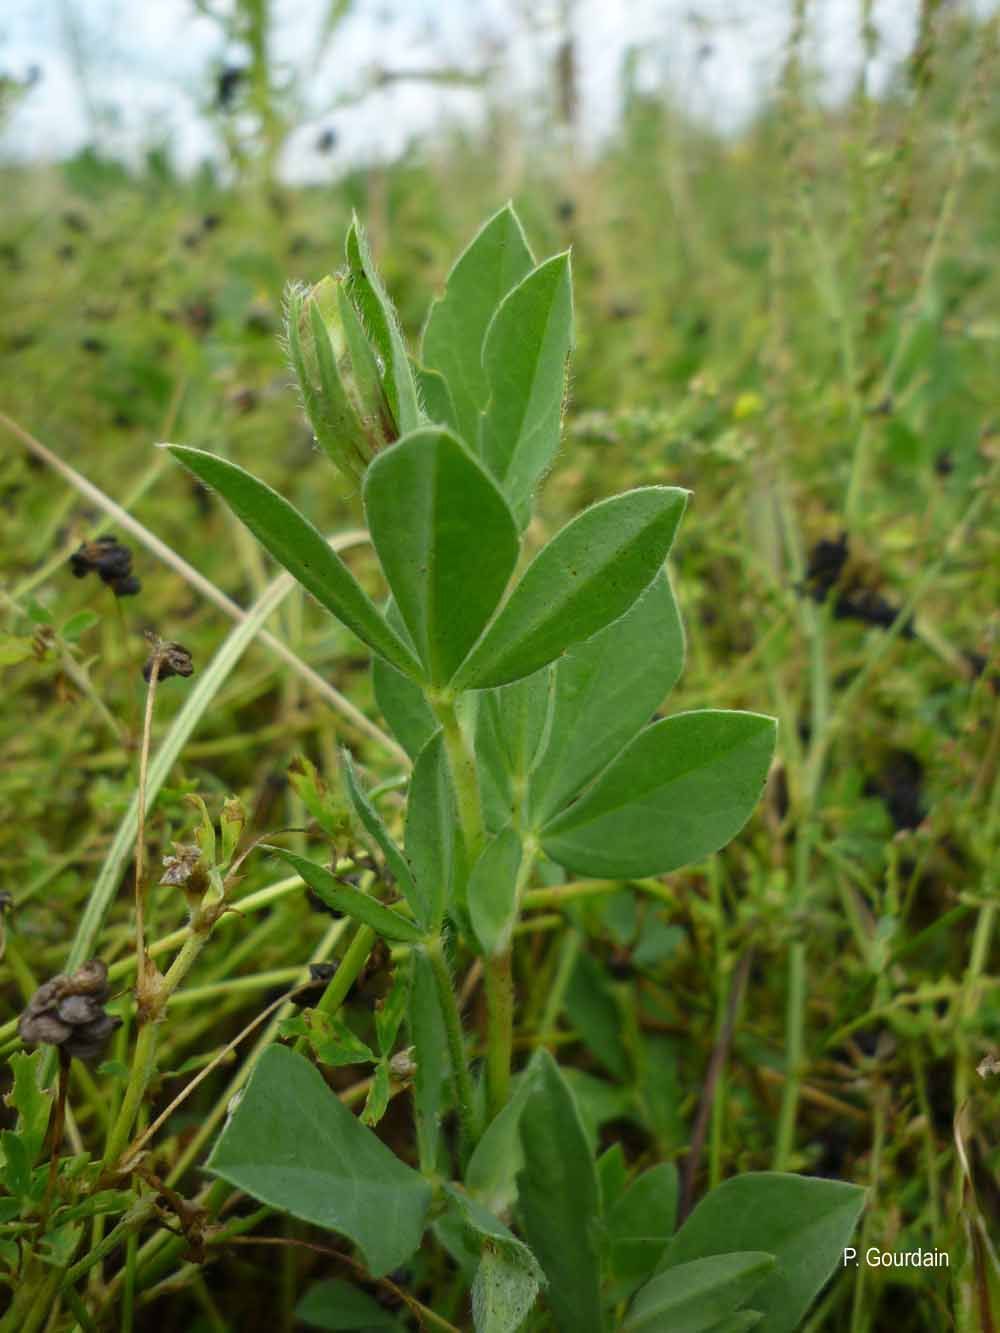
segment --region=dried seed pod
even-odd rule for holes
[[[132,552],[109,534],[105,534],[92,541],[83,543],[70,557],[70,565],[73,575],[81,579],[93,571],[118,597],[134,595],[140,591],[141,583],[132,572]]]
[[[804,581],[808,590],[815,600],[822,602],[840,577],[848,558],[848,540],[846,532],[842,532],[836,540],[822,539],[816,542],[809,553],[807,568]]]
[[[187,890],[194,888],[203,891],[207,884],[207,877],[202,862],[201,848],[194,844],[181,844],[174,842],[173,847],[173,854],[164,856],[162,860],[164,871],[159,882],[160,886],[169,887],[181,887]]]
[[[157,668],[157,678],[162,681],[172,676],[190,677],[194,670],[191,653],[179,643],[161,640],[157,635],[151,633],[146,636],[151,644],[151,652],[142,670],[143,678],[148,684],[152,677],[154,664]]]
[[[871,588],[857,587],[843,592],[835,601],[833,614],[836,619],[852,619],[885,629],[889,629],[898,616],[900,608],[890,602],[879,592]],[[902,637],[910,639],[916,636],[912,621],[908,619],[904,624],[901,631]]]
[[[389,1061],[389,1071],[392,1078],[399,1082],[405,1083],[410,1081],[415,1077],[417,1070],[417,1064],[415,1058],[415,1048],[411,1046],[394,1054]]]
[[[27,1044],[46,1044],[59,1047],[67,1056],[90,1061],[100,1056],[113,1032],[121,1025],[122,1020],[106,1013],[103,1007],[110,995],[106,965],[101,959],[91,959],[71,975],[59,974],[38,988],[18,1020],[18,1032]]]

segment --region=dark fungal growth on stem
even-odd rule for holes
[[[92,541],[83,543],[70,557],[70,568],[75,577],[82,578],[93,571],[119,597],[135,595],[141,590],[141,582],[132,572],[132,552],[109,534],[105,534]]]
[[[45,1044],[57,1047],[67,1056],[89,1061],[97,1059],[122,1020],[106,1013],[104,1006],[110,995],[106,965],[101,959],[91,959],[71,974],[59,974],[43,984],[33,995],[18,1021],[18,1033],[25,1042],[32,1045]]]

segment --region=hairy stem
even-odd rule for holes
[[[469,866],[473,865],[485,842],[478,773],[475,757],[467,743],[458,720],[454,702],[439,702],[433,704],[436,716],[441,724]]]
[[[509,1096],[511,1063],[513,1049],[514,997],[511,950],[509,948],[487,960],[484,974],[488,1021],[486,1063],[488,1119],[492,1120],[506,1104]]]
[[[463,1156],[470,1152],[478,1137],[478,1119],[475,1109],[475,1096],[468,1064],[460,1016],[442,941],[438,936],[424,947],[431,966],[440,1008],[445,1027],[453,1076],[454,1091],[459,1118]]]

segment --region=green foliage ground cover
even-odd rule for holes
[[[779,758],[762,805],[737,840],[711,860],[637,887],[624,882],[565,897],[562,872],[534,891],[514,952],[518,1060],[544,1045],[557,1052],[588,1137],[603,1149],[601,1189],[622,1193],[641,1170],[676,1161],[686,1207],[734,1174],[776,1168],[858,1183],[870,1192],[857,1248],[948,1252],[948,1271],[850,1269],[833,1281],[807,1327],[876,1328],[890,1306],[899,1329],[981,1327],[997,1213],[996,1089],[975,1070],[1000,1042],[995,933],[1000,733],[996,687],[997,251],[1000,126],[989,32],[954,27],[936,58],[937,77],[831,117],[816,111],[790,67],[781,104],[740,140],[715,142],[651,99],[630,95],[620,134],[596,162],[569,173],[539,164],[517,183],[516,204],[537,255],[572,249],[577,341],[560,454],[525,539],[536,549],[586,504],[632,486],[673,485],[693,491],[676,552],[674,586],[686,633],[686,668],[671,707],[772,711],[779,719]],[[86,155],[58,171],[6,169],[0,260],[4,273],[2,409],[246,608],[263,594],[274,571],[244,529],[151,445],[167,437],[209,449],[263,476],[326,534],[359,526],[358,491],[331,474],[306,428],[277,339],[285,281],[313,282],[338,264],[352,207],[364,216],[411,345],[454,255],[499,204],[487,144],[455,142],[449,151],[325,189],[246,191],[175,179],[158,159],[133,176]],[[160,687],[154,724],[155,754],[234,622],[6,432],[2,457],[4,607],[0,859],[10,907],[3,970],[7,1052],[27,996],[64,965],[99,884],[117,897],[107,923],[75,961],[99,952],[122,993],[133,983],[129,847],[107,868],[135,792],[147,628],[186,645],[198,674]],[[148,865],[196,837],[195,792],[216,821],[227,796],[243,800],[255,834],[318,820],[343,855],[362,846],[336,775],[345,744],[387,812],[424,735],[420,711],[392,724],[404,750],[388,749],[249,633],[193,716],[193,731],[162,775],[147,831]],[[223,917],[163,1024],[150,1121],[215,1054],[317,961],[341,953],[349,936],[283,878],[286,867],[257,853],[241,867],[244,914]],[[147,1223],[126,1267],[120,1249],[78,1286],[114,1322],[134,1272],[139,1313],[162,1327],[275,1327],[315,1279],[346,1276],[319,1254],[221,1246],[209,1269],[159,1293],[186,1251]],[[205,1081],[155,1139],[149,1169],[190,1198],[257,1033]],[[273,634],[379,723],[363,645],[296,591],[269,618]],[[123,1095],[133,1033],[126,1024],[98,1070],[73,1069],[69,1143],[101,1154]],[[341,1013],[370,1056],[325,1072],[351,1108],[366,1103],[383,1068],[374,1010],[388,982],[376,959]],[[108,531],[131,545],[142,592],[119,600],[94,578],[74,580],[67,560],[83,539]],[[454,1261],[443,1243],[415,1259],[405,1285],[444,1319],[467,1322]],[[169,887],[151,892],[146,938],[158,942],[183,925],[184,901]],[[466,1018],[485,1030],[485,998],[470,959],[455,959]],[[379,1134],[406,1155],[407,1095],[390,1100]],[[342,556],[372,598],[384,590],[370,547]],[[827,597],[816,546],[831,560],[846,531],[848,562]],[[269,1217],[256,1234],[325,1241],[314,1228]],[[626,1288],[634,1240],[624,1228],[616,1262]],[[426,614],[426,589],[416,588],[409,615]],[[551,1132],[537,1115],[528,1144]],[[343,1050],[332,1020],[319,1035]],[[302,855],[309,834],[283,840]]]

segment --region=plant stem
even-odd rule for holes
[[[17,1311],[12,1307],[0,1328],[1,1333],[37,1333],[49,1317],[60,1284],[61,1272],[57,1269],[49,1275],[40,1288],[36,1288],[36,1294],[21,1322],[7,1323]]]
[[[514,994],[511,951],[509,947],[501,953],[487,959],[484,976],[488,1020],[486,1058],[487,1102],[487,1118],[490,1122],[506,1104],[509,1096],[511,1063],[513,1047]]]
[[[774,1161],[774,1170],[787,1170],[794,1143],[795,1128],[803,1071],[805,1015],[808,992],[806,941],[799,934],[790,946],[789,954],[785,1033],[785,1078],[778,1121]],[[793,911],[800,909],[807,886],[813,827],[811,818],[806,817],[798,830],[795,846],[795,869],[793,899]],[[796,929],[802,930],[801,922],[796,922]]]
[[[144,924],[144,850],[147,777],[153,713],[160,667],[159,653],[155,651],[152,655],[145,710],[139,763],[138,786],[138,817],[136,825],[136,840],[134,872],[136,957],[137,979],[136,991],[140,1010],[140,1022],[143,1021],[142,1011],[146,988],[147,970],[151,967],[145,951]]]
[[[20,1333],[23,1326],[40,1290],[39,1285],[33,1281],[32,1264],[30,1258],[25,1269],[13,1290],[12,1301],[0,1324],[0,1333]],[[38,1267],[37,1262],[34,1267]]]
[[[473,866],[485,843],[478,772],[474,755],[464,737],[453,701],[434,700],[432,706],[441,724],[465,847],[467,868]],[[431,964],[447,1034],[463,1141],[463,1152],[469,1151],[479,1135],[471,1079],[467,1066],[460,1018],[441,941],[439,937],[428,945],[426,951]],[[509,956],[505,962],[494,958],[486,961],[486,989],[488,1005],[488,1076],[490,1080],[492,1105],[493,1082],[505,1057],[509,1068],[513,1000]]]
[[[801,918],[807,903],[810,879],[810,864],[816,830],[816,809],[822,783],[827,746],[830,705],[825,645],[826,611],[811,605],[803,605],[803,624],[809,636],[810,652],[810,742],[805,764],[795,844],[794,874],[791,907],[796,934],[789,952],[789,971],[786,1010],[785,1053],[786,1077],[779,1114],[774,1164],[776,1170],[787,1170],[794,1143],[795,1128],[804,1062],[806,1009],[808,997],[807,970],[807,944]]]
[[[126,1145],[154,1069],[159,1027],[159,1022],[146,1022],[139,1030],[129,1078],[122,1104],[109,1136],[102,1164],[105,1169],[112,1167],[117,1161]]]
[[[96,1265],[113,1252],[129,1236],[137,1232],[155,1212],[154,1195],[149,1195],[144,1197],[131,1207],[109,1234],[96,1247],[70,1268],[56,1274],[61,1286],[74,1285]]]
[[[580,936],[578,930],[572,929],[565,935],[562,942],[555,976],[551,985],[538,1031],[538,1043],[543,1046],[550,1044],[555,1038],[558,1022],[563,1005],[566,991],[580,951]]]
[[[246,611],[179,556],[129,513],[4,413],[0,412],[0,426],[16,436],[32,452],[79,492],[110,516],[117,526],[128,532],[157,558],[181,575],[188,583],[235,621],[246,623],[254,614],[254,610]],[[279,638],[263,628],[262,622],[251,633],[289,666],[315,691],[362,732],[373,739],[398,762],[409,768],[411,760],[405,750],[329,684],[317,671],[310,667]],[[329,543],[336,552],[367,541],[369,535],[363,530],[352,530],[329,538]],[[292,589],[294,581],[289,575],[281,575],[271,586],[280,599]]]
[[[471,868],[483,847],[485,836],[482,818],[479,782],[475,758],[464,737],[453,701],[434,701],[433,708],[441,726],[455,794],[459,818],[465,843],[468,864]]]
[[[512,971],[512,948],[509,940],[502,951],[486,959],[484,974],[488,1016],[486,1058],[487,1100],[487,1124],[503,1109],[509,1097],[513,1047],[515,999]],[[530,879],[539,853],[538,842],[533,834],[522,839],[522,855],[515,888],[515,922],[518,916],[526,885]]]
[[[58,1087],[51,1132],[51,1143],[49,1173],[42,1210],[42,1219],[47,1219],[54,1199],[62,1141],[64,1133],[71,1058],[61,1047],[59,1053],[59,1070]]]
[[[84,1333],[97,1333],[97,1326],[92,1319],[79,1295],[72,1286],[66,1286],[62,1292],[62,1297],[71,1312]],[[127,1329],[123,1327],[120,1333],[131,1333],[131,1329]]]
[[[461,1021],[441,938],[437,937],[425,945],[425,954],[430,962],[445,1028],[453,1074],[454,1090],[460,1125],[463,1156],[472,1149],[478,1137],[478,1127],[475,1109],[475,1095],[468,1066]]]
[[[338,965],[323,995],[314,1008],[328,1015],[334,1015],[339,1009],[366,962],[376,941],[376,933],[369,926],[360,926],[356,932]]]
[[[232,1097],[245,1085],[262,1053],[275,1038],[282,1011],[278,1010],[263,1029],[254,1046],[219,1097],[211,1111],[206,1114],[172,1166],[165,1183],[175,1187],[197,1158],[204,1145],[224,1117]],[[343,920],[332,923],[312,953],[310,962],[324,962],[336,946],[347,923]],[[286,1010],[292,1009],[289,1003]]]

